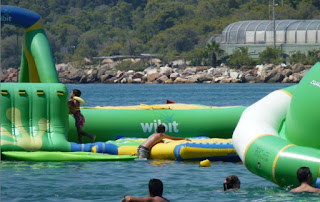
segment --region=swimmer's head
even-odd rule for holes
[[[165,126],[161,124],[157,126],[159,127],[156,128],[156,132],[159,133],[165,133]]]
[[[80,97],[81,95],[81,91],[77,89],[73,89],[72,92],[71,96],[73,93],[73,97],[74,96]]]
[[[297,177],[300,183],[309,183],[307,184],[312,185],[312,174],[309,168],[307,167],[302,167],[298,169],[297,173]]]
[[[159,196],[161,197],[163,193],[163,184],[161,180],[157,179],[151,179],[149,182],[149,193],[151,197]]]
[[[231,175],[227,177],[223,184],[224,188],[224,192],[225,191],[229,189],[239,189],[240,187],[240,181],[238,177],[234,175]]]

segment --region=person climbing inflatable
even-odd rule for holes
[[[90,134],[82,130],[82,127],[83,129],[85,123],[85,119],[80,110],[80,103],[84,105],[85,105],[85,101],[81,98],[80,99],[81,93],[81,91],[77,89],[73,89],[70,95],[70,99],[71,98],[68,102],[68,106],[70,110],[70,112],[68,113],[72,114],[75,120],[75,125],[77,129],[78,135],[79,143],[82,144],[82,137],[85,136],[91,138],[93,144],[95,141],[96,136]]]

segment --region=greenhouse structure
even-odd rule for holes
[[[276,47],[281,49],[289,56],[299,51],[307,54],[309,50],[320,49],[320,20],[278,20],[274,21],[270,20],[252,20],[250,21],[241,21],[230,24],[222,30],[222,34],[213,36],[209,41],[213,40],[220,43],[223,50],[230,54],[238,47],[248,47],[250,56],[254,58],[258,57],[258,54],[268,47]]]

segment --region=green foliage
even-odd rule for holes
[[[147,66],[147,64],[143,61],[145,60],[140,60],[137,62],[133,62],[129,60],[123,60],[123,61],[119,63],[114,67],[118,70],[124,71],[133,70],[137,72],[138,71],[143,71]]]
[[[21,48],[21,40],[19,41],[17,41],[17,37],[15,35],[11,35],[13,36],[8,37],[1,41],[1,56],[2,58],[1,63],[2,67],[6,68],[11,67],[15,67],[15,68],[20,66]]]
[[[315,63],[320,61],[320,49],[315,49],[311,51],[308,51],[308,57],[307,55],[308,64],[312,64],[311,65],[315,64]]]
[[[208,38],[215,34],[219,34],[228,24],[242,20],[269,20],[269,0],[203,0],[199,1],[193,0],[97,0],[93,1],[83,0],[2,0],[2,5],[12,5],[31,10],[38,13],[43,17],[44,23],[56,62],[64,62],[76,60],[82,57],[121,55],[138,55],[142,53],[153,53],[162,54],[166,60],[182,57],[189,57],[196,64],[205,64],[215,66],[226,59],[224,54],[218,53],[214,54],[206,47]],[[281,19],[318,19],[320,15],[319,0],[283,0],[284,4],[276,7],[277,17]],[[5,40],[17,34],[22,41],[23,29],[17,32],[15,27],[6,25],[1,28],[1,40]],[[2,48],[2,54],[1,58],[3,67],[16,64],[11,48]],[[75,46],[75,49],[67,54],[61,51]],[[19,52],[22,46],[18,46]],[[201,49],[205,49],[201,55]]]
[[[232,66],[230,67],[235,67],[240,68],[242,66],[251,66],[255,65],[255,61],[249,56],[248,51],[248,47],[240,47],[236,49],[235,49],[231,55],[229,57],[228,65]]]
[[[302,53],[299,51],[295,53],[289,57],[289,60],[290,64],[298,63],[307,64],[308,64],[307,58],[306,54]]]
[[[274,64],[278,64],[282,62],[283,62],[284,54],[282,50],[278,48],[274,48],[268,47],[266,49],[259,54],[259,62],[262,64],[267,64],[271,63]]]
[[[206,65],[211,65],[214,67],[215,67],[220,64],[221,64],[222,61],[220,60],[225,56],[225,52],[220,48],[220,44],[214,41],[210,42],[212,43],[207,44],[207,45],[203,51],[202,54],[202,59],[204,59]]]

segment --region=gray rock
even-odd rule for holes
[[[309,71],[308,70],[304,70],[300,72],[300,74],[302,77],[306,75],[305,74]]]
[[[186,78],[186,83],[197,83],[198,81],[198,77],[200,76],[196,75],[191,75],[187,77]]]
[[[87,83],[87,76],[85,75],[83,75],[80,80],[79,82],[82,83]]]
[[[136,79],[132,79],[132,83],[141,83],[142,82],[141,78],[134,78]]]
[[[208,73],[214,75],[214,76],[219,75],[228,75],[228,68],[222,67],[218,67],[220,68],[212,68],[208,69]]]
[[[187,79],[179,77],[175,79],[174,82],[175,83],[186,83]]]
[[[203,82],[208,81],[212,81],[213,77],[212,75],[208,74],[202,74],[198,75],[198,81],[202,83]]]
[[[111,78],[106,80],[104,83],[117,83],[116,80],[117,82],[117,78],[115,77],[111,77]]]
[[[239,77],[239,72],[234,71],[230,71],[230,73],[229,74],[231,79],[238,79]]]
[[[160,74],[168,76],[173,72],[172,68],[168,67],[160,67]]]
[[[276,74],[272,75],[267,81],[268,83],[281,82],[285,76],[280,73],[281,72],[276,72]]]
[[[254,78],[254,76],[250,74],[246,74],[244,77],[244,81],[247,82],[255,82],[256,78],[255,76]]]
[[[162,76],[157,79],[156,78],[157,83],[164,83],[168,80],[170,79],[165,75],[162,75]]]
[[[189,67],[185,69],[182,73],[183,76],[187,76],[196,74],[196,67],[191,67],[193,68]]]
[[[102,74],[103,75],[107,73],[105,72],[109,70],[108,66],[104,65],[99,68],[98,66],[98,68],[97,77],[100,78],[101,78]]]
[[[144,75],[142,78],[142,82],[147,82],[147,75]]]
[[[273,70],[276,66],[273,64],[269,64],[267,65],[261,66],[257,66],[257,76],[264,77],[264,73],[265,75],[267,71]]]
[[[147,76],[151,74],[159,72],[157,70],[157,68],[149,67],[150,68],[146,68],[144,71]]]
[[[285,77],[282,81],[282,83],[289,83],[290,81],[289,77]]]
[[[294,72],[290,69],[284,69],[285,70],[281,71],[281,74],[285,76],[286,77],[287,77],[293,73]]]
[[[127,79],[126,78],[122,78],[124,79],[121,79],[120,83],[127,83]]]
[[[303,64],[295,64],[291,66],[291,68],[293,72],[293,73],[297,73],[302,71],[306,69],[305,68]]]
[[[226,78],[223,76],[218,76],[220,77],[216,77],[214,80],[215,84],[216,83],[222,82],[220,81]]]
[[[174,73],[170,74],[170,79],[174,80],[179,77],[179,73]]]
[[[231,83],[231,79],[229,78],[225,78],[221,80],[220,83]]]
[[[272,69],[274,70],[265,71],[267,72],[262,72],[261,77],[260,75],[260,80],[263,82],[281,82],[285,76],[280,73],[277,69]]]
[[[149,74],[147,77],[147,81],[149,82],[152,82],[161,77],[162,75],[159,73],[151,73],[153,74]]]
[[[82,77],[85,73],[82,69],[71,68],[69,72],[69,79],[73,80],[77,82],[79,82]]]
[[[235,78],[237,79],[231,79],[231,83],[242,83],[242,80]]]
[[[124,76],[125,72],[119,71],[118,71],[116,75],[117,78],[120,78]]]
[[[127,71],[129,72],[125,72],[123,76],[126,77],[132,76],[131,77],[136,73],[132,70]]]
[[[133,74],[132,79],[140,78],[141,80],[143,78],[144,74],[143,72],[135,72],[137,73]]]
[[[106,75],[102,75],[100,78],[100,81],[103,83],[109,83],[106,81],[114,76],[107,74]]]

